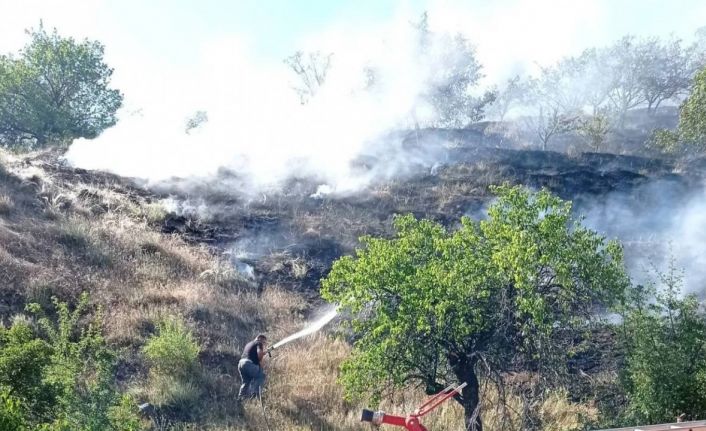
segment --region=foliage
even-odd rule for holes
[[[550,140],[555,136],[570,132],[577,128],[579,116],[563,113],[558,106],[545,105],[544,103],[538,103],[539,107],[536,115],[525,117],[524,122],[525,127],[531,131],[538,139],[541,146],[541,150],[547,151]]]
[[[706,360],[703,353],[706,342],[706,316],[697,298],[693,295],[682,296],[680,291],[681,279],[673,264],[667,274],[660,274],[661,287],[648,286],[635,289],[629,306],[624,314],[623,341],[626,347],[626,366],[623,372],[623,382],[629,401],[627,416],[631,423],[643,423],[673,422],[680,414],[693,419],[706,417]]]
[[[37,326],[42,337],[25,321],[17,318],[11,327],[0,332],[0,387],[9,388],[9,393],[25,407],[23,420],[34,429],[57,430],[128,430],[137,429],[127,427],[129,414],[123,416],[119,424],[111,419],[111,411],[120,399],[113,385],[114,353],[107,348],[100,332],[100,312],[92,322],[84,326],[81,322],[87,315],[88,296],[83,294],[73,312],[68,305],[53,298],[56,316],[56,321],[44,315],[38,304],[30,304],[26,309],[37,316]],[[138,419],[132,412],[133,422]]]
[[[143,428],[140,418],[135,413],[136,402],[130,395],[122,395],[117,403],[109,409],[108,415],[111,422],[115,428],[121,431],[138,431],[143,429]]]
[[[606,148],[606,139],[611,129],[611,123],[609,115],[603,112],[599,112],[589,117],[579,120],[577,131],[584,139],[586,143],[592,151],[604,151]]]
[[[341,379],[350,397],[371,393],[378,398],[390,390],[417,382],[433,392],[453,381],[468,382],[459,400],[463,406],[469,426],[478,426],[478,372],[500,381],[504,372],[530,367],[547,379],[564,374],[566,354],[570,346],[558,340],[565,330],[584,326],[594,318],[596,309],[611,306],[621,299],[628,281],[624,273],[620,246],[571,221],[571,205],[545,191],[534,193],[520,187],[501,186],[494,189],[499,198],[488,210],[489,219],[477,222],[464,217],[458,230],[448,230],[435,222],[404,216],[395,218],[396,236],[391,239],[364,237],[362,249],[335,262],[329,275],[322,283],[322,296],[358,317],[350,323],[356,339],[352,356],[343,364]]]
[[[157,335],[150,338],[143,349],[152,369],[159,374],[180,377],[185,377],[195,370],[198,362],[198,355],[200,351],[199,345],[184,322],[175,318],[169,318],[160,322]]]
[[[680,39],[673,39],[665,41],[653,37],[645,40],[637,46],[641,70],[638,78],[642,93],[642,98],[647,104],[648,112],[654,112],[662,102],[672,99],[685,93],[690,88],[693,74],[697,65],[692,58],[695,56],[694,47],[683,48]]]
[[[603,146],[601,136],[614,127],[623,127],[628,111],[646,106],[648,114],[653,114],[665,101],[678,101],[691,87],[696,70],[703,65],[703,55],[698,56],[699,49],[697,45],[685,46],[680,39],[638,38],[628,35],[605,47],[587,49],[577,56],[565,57],[552,66],[542,68],[538,77],[529,81],[526,87],[508,87],[512,100],[521,101],[521,111],[527,112],[525,124],[531,133],[536,134],[544,149],[552,137],[575,129],[586,137],[587,143],[595,150]],[[500,94],[499,105],[494,108],[500,113],[505,112],[506,95]],[[571,122],[587,113],[593,115],[590,122]]]
[[[487,110],[496,117],[500,122],[504,121],[505,117],[512,108],[525,102],[527,98],[529,84],[527,81],[523,81],[520,75],[517,75],[507,80],[504,86],[501,90],[496,91],[496,95],[495,99]]]
[[[679,123],[676,131],[661,130],[656,132],[652,140],[652,145],[666,153],[680,155],[700,155],[706,151],[706,68],[704,68],[695,77],[691,93],[681,107]]]
[[[485,107],[493,102],[497,94],[491,91],[479,97],[472,96],[471,91],[482,77],[482,66],[477,59],[474,46],[461,34],[453,35],[433,32],[429,29],[427,12],[425,12],[414,26],[418,37],[418,56],[422,64],[431,65],[431,72],[424,85],[425,90],[421,95],[422,102],[428,104],[433,110],[437,118],[432,126],[439,127],[464,127],[483,118]]]
[[[25,414],[22,403],[20,399],[10,394],[10,390],[0,387],[0,429],[6,431],[23,431],[27,429],[26,422],[24,418]]]
[[[11,147],[44,146],[56,141],[67,140],[80,137],[93,138],[116,122],[115,113],[122,103],[122,94],[117,90],[108,87],[113,70],[103,62],[104,48],[99,42],[86,40],[79,42],[73,39],[59,36],[56,29],[49,34],[40,24],[40,29],[29,32],[30,41],[16,58],[10,55],[0,56],[0,144]]]
[[[186,416],[192,416],[197,409],[201,390],[198,377],[198,356],[200,349],[198,343],[185,323],[175,317],[170,317],[159,323],[157,335],[150,338],[144,347],[143,351],[150,365],[149,388],[149,394],[151,402],[160,407],[169,407],[173,412]]]
[[[679,130],[680,138],[689,144],[693,149],[703,152],[706,147],[706,68],[704,68],[696,76],[690,95],[683,105],[680,114]]]
[[[11,328],[0,327],[0,387],[9,388],[12,395],[25,401],[33,414],[40,416],[46,413],[53,402],[54,398],[52,387],[43,381],[42,371],[50,362],[51,347],[47,342],[36,337],[33,330],[26,321],[16,319]]]

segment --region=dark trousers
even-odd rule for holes
[[[266,377],[261,367],[255,364],[250,359],[241,359],[238,364],[238,369],[242,382],[239,392],[238,397],[240,399],[252,397],[259,395],[261,388],[264,384]]]

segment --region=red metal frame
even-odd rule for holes
[[[458,393],[466,386],[466,382],[459,385],[452,385],[440,392],[434,395],[426,401],[412,413],[406,417],[387,414],[383,412],[374,412],[372,423],[379,425],[385,424],[402,427],[409,431],[429,431],[420,422],[419,418],[427,414]]]

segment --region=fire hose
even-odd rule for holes
[[[451,385],[442,391],[434,395],[425,402],[412,413],[406,416],[391,415],[381,411],[373,411],[365,409],[362,412],[361,421],[369,422],[375,425],[380,425],[385,424],[402,427],[409,431],[429,431],[420,422],[420,418],[438,407],[443,403],[457,394],[468,384],[466,382],[459,385]]]

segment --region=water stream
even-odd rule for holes
[[[273,345],[274,350],[275,349],[281,346],[299,338],[309,335],[318,331],[329,322],[338,314],[335,308],[334,308],[315,321],[311,323],[303,329],[287,337]]]

